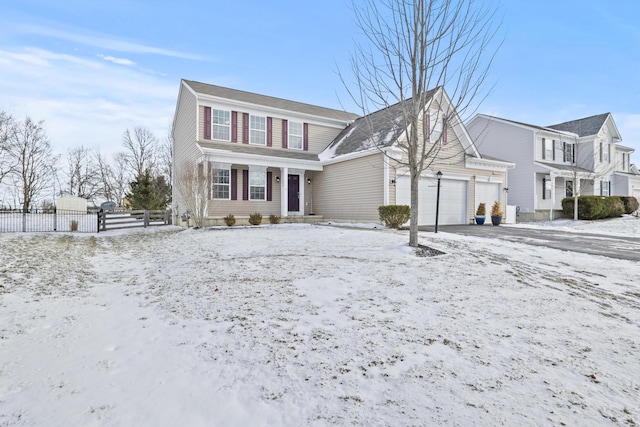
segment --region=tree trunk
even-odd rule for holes
[[[419,215],[418,202],[419,198],[418,197],[419,193],[418,188],[420,173],[411,169],[410,179],[411,185],[411,196],[410,201],[411,205],[410,218],[409,243],[409,246],[414,247],[418,247],[418,213]]]

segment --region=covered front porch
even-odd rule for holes
[[[305,153],[277,153],[285,157],[270,155],[232,152],[227,150],[203,149],[201,163],[211,186],[208,214],[211,222],[216,223],[228,214],[232,214],[240,220],[255,212],[259,212],[265,217],[276,214],[285,222],[312,222],[317,220],[313,210],[312,196],[314,172],[322,172],[322,167],[316,157]]]
[[[587,171],[576,170],[576,168],[565,167],[567,168],[547,168],[547,170],[536,173],[536,206],[535,210],[537,219],[541,219],[547,212],[546,219],[553,220],[562,216],[562,200],[567,197],[572,197],[576,195],[592,195],[594,190],[594,183],[592,174]]]

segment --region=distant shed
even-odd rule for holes
[[[78,213],[87,213],[87,200],[83,198],[74,196],[65,196],[56,200],[56,206],[57,210],[62,211]]]

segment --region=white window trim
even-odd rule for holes
[[[211,110],[211,138],[216,140],[227,141],[227,142],[231,140],[231,111],[212,107]],[[214,123],[214,114],[217,110],[228,114],[228,123],[222,124]],[[214,127],[226,127],[228,131],[228,138],[224,139],[225,138],[219,138],[215,136]]]
[[[211,187],[212,194],[212,199],[217,200],[231,200],[231,171],[230,167],[214,167],[212,170],[212,184],[211,182],[212,188]],[[215,172],[219,170],[223,170],[228,172],[228,176],[229,182],[225,184],[226,183],[216,183],[215,180],[217,177]],[[229,189],[227,190],[228,195],[226,198],[216,197],[216,186],[225,186]]]
[[[267,201],[267,175],[266,168],[254,167],[250,167],[249,170],[249,185],[248,183],[249,200],[254,201]],[[263,180],[262,185],[252,185],[252,175],[258,173],[263,174]],[[264,198],[254,198],[252,192],[252,188],[264,188]]]
[[[267,117],[263,116],[250,114],[249,117],[249,144],[256,145],[267,146]],[[264,129],[258,129],[253,127],[253,119],[255,118],[264,119]],[[255,132],[261,132],[263,135],[262,142],[255,142],[253,136]]]
[[[304,126],[302,122],[288,121],[287,126],[288,137],[287,148],[298,150],[304,150]],[[300,134],[293,134],[291,130],[292,124],[300,125]],[[300,143],[299,147],[292,146],[292,137],[299,138]]]

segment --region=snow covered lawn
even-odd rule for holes
[[[0,234],[0,426],[138,425],[162,426],[485,425],[631,426],[640,424],[640,270],[635,263],[493,240],[432,233],[421,234],[421,243],[446,253],[436,257],[417,257],[408,249],[406,232],[296,224],[246,228],[187,230],[170,227],[84,235],[76,234]]]

